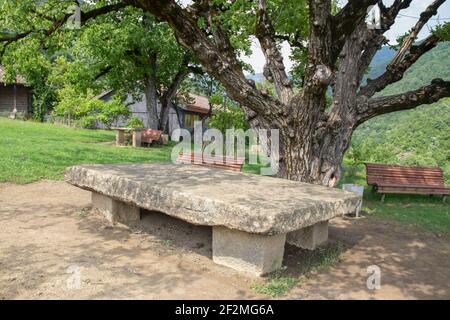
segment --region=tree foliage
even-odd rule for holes
[[[156,111],[155,103],[172,100],[184,76],[191,72],[189,68],[193,59],[177,42],[171,29],[164,23],[156,21],[154,17],[138,8],[121,6],[121,11],[113,11],[97,16],[95,20],[87,19],[83,25],[76,29],[57,28],[53,31],[51,21],[63,21],[68,8],[68,3],[60,2],[55,7],[52,1],[39,3],[22,2],[16,3],[7,0],[0,10],[7,13],[1,26],[3,30],[16,30],[2,33],[11,37],[17,36],[29,29],[50,30],[33,32],[27,36],[16,41],[3,43],[4,53],[2,62],[6,67],[8,76],[12,79],[18,74],[22,75],[35,92],[35,114],[42,118],[43,114],[57,105],[66,105],[59,91],[72,91],[78,94],[80,99],[87,99],[106,90],[114,90],[120,97],[130,93],[138,102],[149,89],[149,77],[157,97],[148,108]],[[107,1],[83,3],[82,10],[92,12],[114,4]],[[15,19],[20,16],[29,19]],[[162,115],[154,115],[156,119]]]
[[[383,90],[400,81],[420,58],[447,38],[448,25],[440,26],[424,39],[417,38],[445,0],[433,0],[418,16],[417,22],[402,40],[395,55],[383,72],[374,79],[364,78],[376,53],[387,41],[385,34],[394,26],[400,13],[417,0],[395,0],[388,3],[376,0],[349,0],[340,8],[331,0],[254,0],[195,0],[186,6],[175,0],[120,0],[88,2],[82,5],[81,23],[85,25],[100,23],[111,16],[120,20],[130,10],[139,10],[144,16],[137,24],[144,25],[150,21],[162,22],[170,27],[177,42],[190,52],[209,74],[215,78],[227,92],[228,96],[241,106],[250,125],[256,129],[278,129],[280,138],[279,177],[332,186],[336,185],[341,175],[341,164],[345,151],[349,148],[353,131],[368,120],[389,113],[411,109],[424,104],[432,104],[450,95],[450,82],[436,77],[421,87],[391,95],[384,95]],[[8,4],[0,8],[7,17],[0,20],[0,28],[6,33],[0,39],[3,49],[29,36],[46,41],[50,35],[61,34],[61,22],[71,17],[58,11],[65,3],[55,4],[56,11],[46,3],[46,11],[27,6],[25,1],[5,0]],[[275,87],[275,96],[246,78],[244,72],[250,68],[242,62],[242,55],[249,53],[252,41],[258,41],[265,58],[264,77]],[[286,70],[280,48],[286,40],[293,49],[294,70],[291,75]],[[365,22],[367,13],[372,5],[378,5],[381,17],[380,25],[374,29]],[[94,27],[90,36],[100,41],[112,32],[101,33]],[[124,48],[133,49],[134,39],[118,37]],[[94,48],[96,53],[116,46],[106,41],[104,48]],[[156,87],[154,67],[148,79]],[[143,34],[143,41],[151,41],[151,35]],[[332,89],[332,100],[328,99],[330,85]],[[116,55],[106,52],[104,59]],[[41,15],[49,11],[52,18]]]
[[[55,108],[54,115],[64,118],[75,120],[84,128],[93,128],[97,123],[101,123],[110,128],[114,122],[118,120],[121,116],[126,117],[130,115],[130,112],[125,104],[122,103],[121,99],[116,96],[115,98],[107,102],[101,100],[90,98],[83,98],[70,87],[66,87],[59,91],[60,96],[61,94],[60,103]]]
[[[223,96],[219,94],[215,94],[210,99],[210,104],[217,107],[213,108],[212,115],[207,121],[208,127],[217,129],[225,134],[227,129],[233,129],[237,130],[241,129],[245,131],[249,128],[248,123],[245,118],[245,115],[242,109],[232,101]]]

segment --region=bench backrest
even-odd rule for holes
[[[392,165],[374,164],[370,164],[366,163],[367,183],[370,185],[376,185],[381,186],[385,185],[412,186],[444,186],[444,179],[442,170],[437,167],[427,167],[405,166]]]
[[[147,142],[150,143],[154,141],[159,141],[163,132],[164,131],[157,130],[153,130],[149,129],[151,130],[145,130],[141,131],[141,139],[143,142]]]
[[[199,154],[193,153],[183,153],[179,155],[178,160],[179,163],[191,164],[202,165],[204,166],[220,168],[228,170],[237,171],[241,171],[242,167],[245,162],[245,158],[225,157],[226,156],[221,157],[209,156],[198,153]],[[195,159],[202,159],[201,163],[196,163],[194,161],[201,162]]]

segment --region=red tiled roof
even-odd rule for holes
[[[188,93],[188,98],[184,95],[179,94],[178,96],[182,103],[182,109],[191,112],[203,114],[209,114],[211,107],[209,103],[209,99],[206,97],[198,95],[192,93]],[[107,90],[96,96],[91,99],[100,99],[109,94],[114,90]]]
[[[102,92],[96,96],[95,96],[92,98],[90,99],[95,100],[101,99],[107,95],[113,92],[115,90],[106,90]]]
[[[181,99],[185,104],[184,110],[197,113],[208,114],[211,108],[208,97],[201,96],[194,94],[190,93],[188,94],[189,98],[187,102],[186,100],[188,99],[182,98]]]

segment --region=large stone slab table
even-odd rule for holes
[[[196,225],[213,226],[213,260],[217,263],[242,271],[258,275],[267,274],[281,267],[285,242],[307,249],[313,250],[328,239],[328,221],[337,216],[346,214],[355,210],[360,200],[358,195],[340,190],[280,179],[191,165],[168,164],[93,165],[76,166],[67,169],[65,178],[68,183],[92,192],[93,205],[105,213],[109,220],[114,222],[131,223],[138,222],[140,218],[140,208],[164,213]]]

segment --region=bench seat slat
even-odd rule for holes
[[[424,170],[439,171],[443,171],[438,167],[425,167],[419,166],[421,167],[416,166],[396,165],[376,164],[369,163],[365,163],[366,166],[372,168],[377,168],[393,170],[397,169],[400,170],[410,170],[419,171]]]
[[[245,162],[245,158],[231,157],[223,156],[217,157],[199,154],[187,153],[183,154],[180,154],[178,158],[178,162],[186,164],[200,165],[205,166],[217,168],[225,169],[233,171],[241,171],[242,167]],[[201,159],[203,163],[194,163],[199,160],[196,159]]]
[[[426,185],[439,186],[444,186],[444,181],[436,180],[421,180],[415,179],[417,180],[405,179],[378,179],[380,178],[375,179],[371,178],[373,179],[369,179],[369,184],[386,185],[423,185],[428,186]]]
[[[450,195],[450,188],[437,188],[415,187],[407,187],[403,186],[399,187],[392,187],[380,186],[382,187],[378,187],[377,191],[380,193],[395,193],[414,194],[435,195]]]
[[[159,141],[161,138],[162,133],[163,135],[163,131],[155,130],[145,130],[141,131],[141,141],[148,143],[152,143],[154,141]]]
[[[422,194],[449,195],[450,193],[450,187],[446,187],[443,172],[440,168],[428,167],[420,167],[391,165],[371,164],[366,163],[367,183],[376,187],[377,192],[385,194],[386,193]]]

